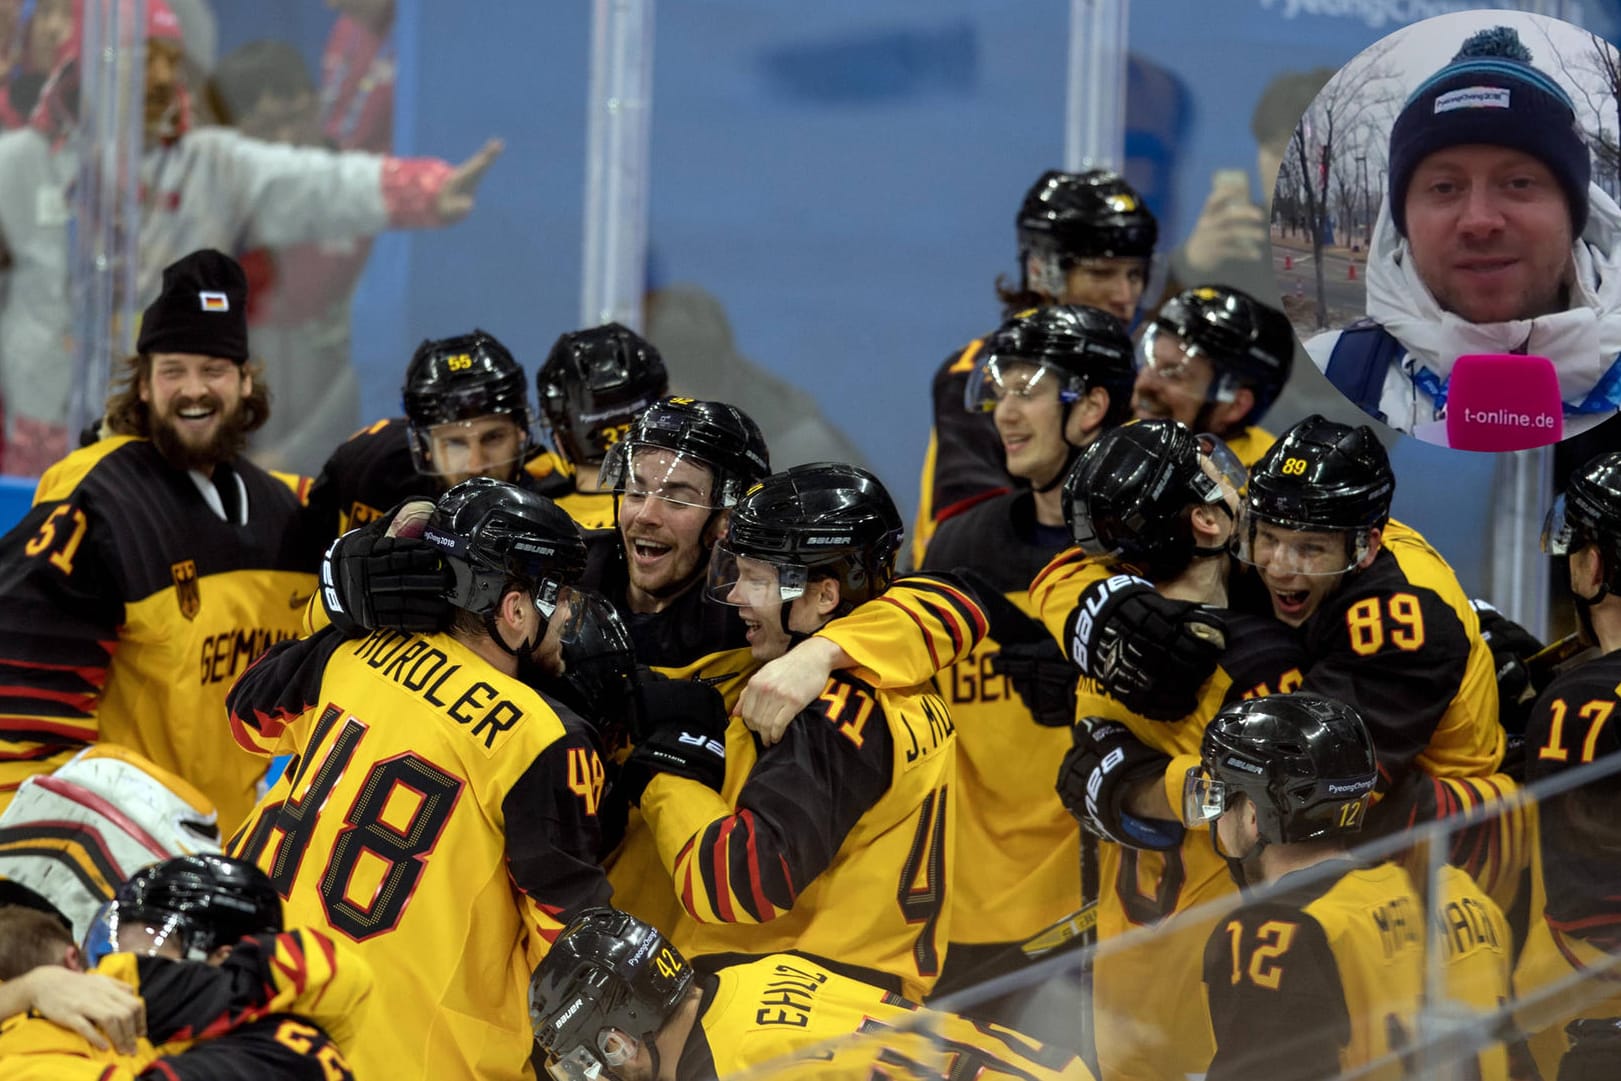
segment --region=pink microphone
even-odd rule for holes
[[[1445,423],[1449,447],[1475,451],[1513,451],[1550,445],[1562,439],[1564,410],[1554,366],[1547,357],[1510,354],[1489,354],[1459,356],[1449,377]]]

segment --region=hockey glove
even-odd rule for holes
[[[1149,719],[1173,721],[1190,715],[1197,706],[1201,686],[1211,677],[1225,648],[1225,625],[1213,611],[1198,604],[1163,597],[1144,579],[1122,574],[1094,582],[1084,590],[1071,621],[1070,652],[1075,664],[1130,710]]]
[[[638,668],[643,680],[638,687],[639,715],[633,738],[639,740],[664,728],[673,727],[722,739],[730,722],[724,697],[711,686],[698,680],[666,678],[647,669]]]
[[[1471,602],[1479,617],[1482,637],[1491,651],[1498,689],[1501,722],[1509,733],[1524,733],[1537,692],[1525,662],[1542,651],[1543,645],[1534,635],[1484,600],[1475,599]]]
[[[719,793],[725,774],[725,749],[724,736],[711,735],[699,730],[673,725],[657,729],[635,746],[621,768],[618,783],[627,802],[638,806],[647,785],[656,773],[667,773],[695,780]]]
[[[971,568],[957,567],[952,572],[970,589],[987,618],[989,634],[1000,646],[1000,652],[991,658],[991,671],[1006,677],[1038,724],[1053,727],[1066,727],[1073,723],[1076,706],[1076,672],[1044,625],[1024,612],[985,576]]]
[[[1083,718],[1072,730],[1073,745],[1063,759],[1055,786],[1063,804],[1084,828],[1103,839],[1136,848],[1163,850],[1177,847],[1184,832],[1180,823],[1135,817],[1124,811],[1126,791],[1135,783],[1162,774],[1171,757],[1146,747],[1122,724],[1100,718]]]
[[[432,545],[421,539],[385,536],[380,528],[364,527],[343,534],[325,551],[320,571],[321,599],[330,621],[346,636],[388,628],[415,634],[443,630],[449,624],[453,609],[443,595],[450,584],[449,571]]]
[[[1045,635],[1040,641],[1006,644],[989,660],[992,671],[1005,677],[1022,700],[1037,724],[1049,727],[1067,727],[1074,723],[1078,674],[1055,640]]]

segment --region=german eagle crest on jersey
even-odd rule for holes
[[[171,574],[181,615],[188,620],[194,620],[200,611],[200,590],[195,560],[184,560],[171,565]]]

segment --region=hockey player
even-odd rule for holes
[[[1373,1064],[1403,1049],[1416,1029],[1424,986],[1424,909],[1405,871],[1390,862],[1369,867],[1349,858],[1348,839],[1360,831],[1377,781],[1378,767],[1370,735],[1352,707],[1314,695],[1286,694],[1241,702],[1218,713],[1204,732],[1200,765],[1187,776],[1184,817],[1190,822],[1207,822],[1216,848],[1248,886],[1267,888],[1214,929],[1204,952],[1204,977],[1217,1050],[1206,1076],[1211,1081],[1254,1078],[1327,1079]],[[1396,1077],[1402,1067],[1393,1062],[1386,1071]]]
[[[505,345],[481,329],[469,334],[421,342],[408,364],[402,390],[404,417],[381,420],[361,430],[335,450],[311,488],[306,513],[310,541],[316,554],[341,533],[376,519],[407,498],[433,499],[461,481],[480,474],[504,481],[518,481],[524,460],[534,451],[525,373]]]
[[[891,1077],[915,1081],[944,1077],[1005,1078],[1023,1081],[1090,1081],[1092,1075],[1077,1056],[1041,1044],[1017,1032],[929,1009],[797,953],[778,953],[715,970],[706,965],[699,971],[655,929],[623,912],[603,908],[580,914],[534,974],[530,993],[531,1015],[538,1046],[549,1073],[559,1081],[605,1077],[620,1081],[694,1081],[766,1071],[772,1077]]]
[[[1596,777],[1538,802],[1531,931],[1516,969],[1516,988],[1527,1005],[1522,1023],[1532,1032],[1531,1047],[1544,1077],[1587,1081],[1613,1074],[1621,1005],[1615,982],[1621,950],[1621,862],[1617,858],[1621,778],[1615,770],[1621,751],[1613,714],[1621,701],[1621,452],[1597,456],[1575,472],[1549,514],[1542,540],[1545,552],[1568,563],[1572,594],[1583,640],[1598,649],[1600,655],[1561,673],[1538,697],[1526,735],[1528,781],[1542,781],[1585,768]],[[1607,762],[1610,770],[1589,764]]]
[[[283,930],[280,900],[263,872],[241,861],[210,855],[180,857],[144,868],[122,886],[103,933],[109,952],[97,954],[95,973],[133,991],[145,1001],[144,1030],[129,1053],[100,1050],[85,1036],[36,1017],[17,1017],[0,1029],[0,1052],[8,1079],[96,1078],[100,1081],[199,1079],[316,1081],[352,1078],[344,1053],[366,1008],[372,985],[370,970],[348,950],[313,930]],[[47,922],[35,928],[36,946],[62,951]]]
[[[490,478],[472,478],[442,496],[422,536],[439,551],[454,580],[445,593],[456,612],[447,632],[415,634],[384,630],[347,640],[335,627],[273,651],[239,681],[229,699],[232,726],[243,745],[264,755],[297,754],[297,767],[266,795],[228,849],[263,866],[286,899],[290,920],[343,933],[378,974],[376,1022],[360,1031],[351,1057],[359,1074],[507,1079],[527,1076],[529,1040],[523,1003],[528,974],[575,910],[606,901],[610,890],[597,863],[604,768],[586,724],[530,686],[532,667],[556,669],[556,654],[590,598],[572,589],[585,564],[585,547],[574,522],[545,498]]]
[[[297,499],[287,486],[240,456],[246,439],[268,411],[267,390],[247,351],[245,275],[235,261],[218,252],[201,250],[165,269],[163,292],[144,313],[137,347],[108,403],[107,424],[117,434],[70,454],[42,477],[32,510],[0,543],[0,809],[7,805],[23,777],[51,771],[94,739],[121,744],[200,789],[217,807],[222,828],[233,829],[251,806],[263,764],[236,747],[221,723],[225,693],[234,678],[271,642],[294,635],[315,583],[296,550]]]
[[[1388,518],[1395,482],[1385,451],[1367,425],[1354,428],[1312,416],[1294,426],[1261,458],[1250,477],[1238,534],[1237,557],[1255,570],[1245,581],[1263,591],[1257,607],[1301,631],[1311,666],[1300,688],[1352,705],[1372,734],[1381,767],[1370,831],[1375,836],[1471,808],[1514,791],[1514,783],[1499,772],[1507,737],[1498,719],[1495,668],[1475,611],[1448,564],[1416,532]],[[1524,855],[1510,840],[1519,827],[1511,817],[1458,833],[1452,860],[1472,872],[1498,903],[1507,906],[1518,881]]]
[[[937,980],[950,932],[948,870],[956,832],[950,799],[956,737],[943,703],[928,685],[886,691],[842,670],[834,674],[776,744],[764,750],[739,718],[726,729],[724,750],[712,736],[674,722],[654,731],[632,751],[619,778],[628,799],[639,805],[684,910],[675,938],[691,954],[764,954],[792,948],[919,1001]],[[767,477],[739,500],[710,563],[709,596],[738,610],[753,657],[762,662],[785,654],[794,635],[809,635],[888,591],[904,527],[891,498],[873,475],[850,465],[811,464]]]
[[[1158,233],[1156,221],[1136,193],[1119,175],[1102,169],[1073,174],[1050,169],[1027,191],[1016,216],[1020,277],[1017,290],[998,279],[997,290],[1005,317],[1032,307],[1060,304],[1083,305],[1103,309],[1129,327],[1146,286]],[[932,387],[933,424],[921,479],[919,512],[913,539],[913,562],[921,566],[925,549],[938,523],[979,501],[1013,488],[1000,442],[991,424],[963,409],[969,382],[984,342],[977,339],[947,358],[934,375]]]
[[[1083,447],[1129,417],[1132,344],[1116,318],[1095,308],[1062,305],[1019,312],[986,338],[969,389],[970,401],[991,415],[1006,452],[1008,471],[1029,486],[988,499],[941,523],[924,556],[925,570],[973,571],[976,588],[1007,598],[991,622],[991,637],[939,679],[959,735],[956,801],[960,856],[951,869],[957,928],[939,994],[994,977],[1022,958],[1015,946],[1081,907],[1080,831],[1049,788],[1031,788],[1031,762],[1056,762],[1069,747],[1068,728],[1075,718],[1075,670],[1039,624],[1030,618],[1029,583],[1069,541],[1060,487]],[[1011,1004],[978,1014],[1015,1024]]]
[[[1140,364],[1135,386],[1134,409],[1139,418],[1163,417],[1177,420],[1197,433],[1209,432],[1221,438],[1246,467],[1254,463],[1274,439],[1258,425],[1287,382],[1292,367],[1295,338],[1287,316],[1236,289],[1224,286],[1201,286],[1184,291],[1162,304],[1145,330],[1137,348]]]
[[[1103,574],[1112,598],[1154,611],[1200,610],[1225,635],[1218,666],[1182,717],[1146,718],[1106,694],[1090,679],[1081,680],[1077,723],[1058,775],[1058,797],[1099,841],[1095,847],[1098,939],[1108,944],[1094,961],[1093,1007],[1099,1067],[1106,1077],[1135,1080],[1202,1072],[1214,1051],[1199,989],[1199,953],[1211,920],[1186,914],[1232,892],[1233,882],[1204,836],[1152,820],[1172,818],[1169,793],[1163,794],[1174,755],[1197,755],[1205,725],[1222,706],[1298,686],[1306,658],[1292,632],[1271,618],[1229,609],[1227,544],[1233,533],[1244,469],[1219,440],[1203,442],[1176,421],[1146,419],[1104,433],[1085,453],[1063,486],[1064,513],[1076,546],[1053,561],[1031,587],[1045,617],[1068,615],[1050,610],[1068,578],[1092,572]],[[1155,936],[1120,944],[1111,941],[1153,925]],[[1179,793],[1186,763],[1169,777]]]
[[[551,450],[527,461],[525,471],[538,482],[538,490],[554,500],[586,530],[614,528],[613,494],[600,486],[598,476],[610,448],[626,436],[639,414],[668,394],[669,379],[660,352],[638,334],[617,323],[561,334],[537,375],[538,404]]]

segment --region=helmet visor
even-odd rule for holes
[[[1159,323],[1151,323],[1139,339],[1136,351],[1136,361],[1139,372],[1146,372],[1154,379],[1162,393],[1198,402],[1232,402],[1238,388],[1235,381],[1219,378],[1220,366],[1209,352],[1179,336],[1175,331]]]
[[[807,568],[797,564],[780,563],[738,554],[723,540],[715,545],[711,555],[706,591],[711,600],[736,607],[765,608],[791,602],[803,594],[808,580]]]
[[[1258,518],[1247,503],[1241,509],[1235,536],[1235,555],[1239,560],[1275,577],[1341,575],[1357,567],[1364,560],[1372,542],[1372,529],[1342,530],[1324,530]]]
[[[1226,810],[1231,794],[1227,784],[1209,774],[1205,766],[1201,764],[1188,769],[1184,782],[1182,815],[1184,823],[1191,828],[1216,819]]]
[[[117,902],[110,900],[103,903],[97,910],[86,929],[81,946],[87,967],[93,968],[105,957],[118,951],[116,930],[117,924]]]
[[[1068,374],[1057,367],[1027,358],[991,356],[981,358],[970,375],[965,392],[965,409],[971,413],[992,413],[1004,398],[1013,397],[1025,402],[1052,401],[1060,402],[1076,400],[1074,392],[1065,387]]]
[[[534,594],[536,608],[549,625],[558,627],[560,641],[567,647],[592,637],[596,630],[615,618],[610,605],[604,598],[594,592],[563,584],[548,579],[541,582]]]
[[[1567,557],[1587,543],[1583,531],[1569,518],[1567,496],[1562,492],[1556,498],[1545,518],[1540,540],[1541,550],[1546,554],[1557,557]]]
[[[1248,469],[1225,441],[1215,434],[1206,432],[1198,434],[1196,438],[1202,454],[1209,459],[1219,476],[1224,480],[1237,492],[1243,491],[1248,482]]]
[[[1158,280],[1162,269],[1160,257],[1148,251],[1152,241],[1137,231],[1115,232],[1112,238],[1099,237],[1084,246],[1091,254],[1067,251],[1053,238],[1021,230],[1022,264],[1026,289],[1063,303],[1078,304],[1114,311],[1118,318],[1119,282],[1129,282],[1129,305],[1135,312],[1150,282]],[[1071,270],[1084,270],[1079,280],[1072,279]]]
[[[445,478],[465,478],[480,475],[506,480],[513,475],[515,465],[525,457],[530,447],[530,434],[517,417],[509,414],[490,414],[465,420],[450,421],[422,429],[412,426],[409,430],[418,452],[414,457],[419,472]]]
[[[618,494],[624,508],[635,509],[652,499],[674,506],[717,509],[714,471],[710,465],[679,451],[639,441],[621,441],[609,448],[600,472],[598,490]]]
[[[98,947],[106,952],[128,952],[146,956],[169,956],[184,959],[202,959],[189,951],[188,943],[195,925],[182,914],[146,909],[123,909],[115,903],[109,906],[102,918],[104,926],[87,931],[87,942],[94,939]]]

